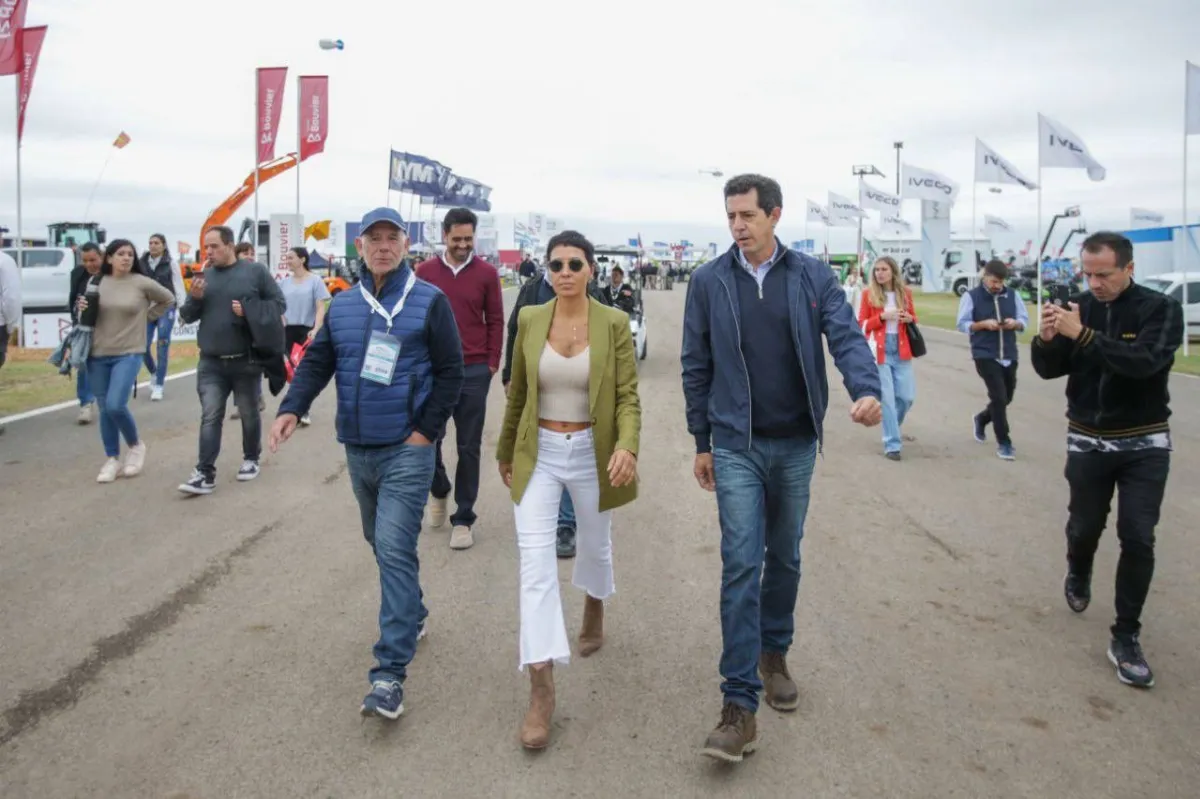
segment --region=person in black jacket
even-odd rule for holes
[[[535,273],[519,290],[507,324],[507,337],[502,374],[502,383],[507,396],[511,379],[513,350],[518,330],[518,319],[520,311],[524,306],[545,304],[556,296],[549,278],[549,273],[544,269]],[[557,537],[557,554],[559,558],[568,559],[574,557],[576,552],[576,524],[574,507],[568,491],[564,490],[560,504]],[[588,286],[588,292],[595,299],[605,305],[611,305],[604,293],[593,281]]]
[[[79,324],[78,299],[85,293],[88,281],[93,277],[100,274],[103,261],[103,256],[99,246],[88,241],[79,248],[79,263],[71,272],[68,306],[72,324]],[[93,418],[96,399],[91,389],[87,368],[76,369],[76,384],[79,407],[77,423],[81,425],[90,424]]]
[[[148,249],[141,257],[138,267],[140,272],[153,279],[176,296],[176,305],[160,318],[147,324],[147,345],[143,360],[151,376],[151,401],[159,401],[163,399],[164,384],[167,375],[170,346],[177,310],[186,301],[186,293],[180,268],[172,261],[164,234],[156,233],[150,236]],[[157,339],[157,364],[152,351],[156,335]]]
[[[1169,470],[1171,445],[1168,378],[1184,333],[1183,308],[1176,300],[1134,283],[1132,242],[1118,233],[1100,232],[1089,237],[1082,246],[1082,267],[1090,292],[1072,298],[1066,305],[1046,303],[1041,314],[1039,334],[1032,343],[1032,366],[1044,380],[1067,376],[1067,478],[1070,488],[1069,517],[1066,528],[1068,569],[1063,587],[1069,609],[1081,614],[1090,604],[1093,561],[1115,490],[1118,494],[1117,534],[1121,549],[1116,575],[1115,618],[1108,655],[1122,683],[1145,689],[1154,686],[1154,677],[1139,643],[1140,619],[1153,576],[1155,534]]]

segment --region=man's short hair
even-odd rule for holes
[[[780,184],[772,178],[756,174],[744,174],[733,177],[725,184],[723,196],[727,199],[732,196],[748,194],[752,190],[756,190],[758,206],[769,216],[776,208],[781,208],[783,200]]]
[[[1126,237],[1118,233],[1107,231],[1100,231],[1089,236],[1082,244],[1082,250],[1091,254],[1098,254],[1105,248],[1112,250],[1116,256],[1116,264],[1118,268],[1125,269],[1133,260],[1133,243]]]
[[[80,254],[88,252],[95,252],[98,254],[103,254],[98,244],[89,241],[81,245],[79,249],[80,250]]]
[[[1009,275],[1009,270],[1007,266],[1003,261],[993,258],[986,263],[983,268],[984,275],[995,277],[1006,281]]]
[[[443,234],[448,234],[453,227],[457,225],[469,224],[472,228],[473,233],[477,228],[478,222],[478,218],[476,214],[467,208],[453,208],[445,216],[442,223],[442,230]]]
[[[235,236],[231,227],[222,225],[220,226],[214,226],[205,231],[205,235],[210,232],[218,232],[222,244],[229,245],[233,244],[235,240]]]
[[[610,269],[610,274],[620,273],[624,276],[625,273],[623,268],[619,265],[615,265]]]

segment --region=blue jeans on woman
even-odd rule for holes
[[[91,405],[96,399],[93,393],[90,384],[88,367],[83,368],[76,370],[76,381],[77,397],[81,406]]]
[[[89,382],[96,397],[100,419],[100,432],[106,455],[112,459],[120,456],[120,438],[124,437],[126,444],[131,447],[139,443],[138,431],[128,405],[142,360],[141,354],[112,356],[94,356],[88,359]]]
[[[902,447],[901,426],[915,399],[915,379],[911,360],[901,360],[899,353],[898,334],[887,334],[885,340],[885,362],[878,365],[882,394],[883,424],[883,441],[885,453],[900,452]]]
[[[143,359],[146,367],[152,376],[154,385],[163,386],[166,378],[169,358],[169,350],[176,313],[175,309],[171,309],[158,319],[147,323],[147,345]],[[151,351],[156,332],[157,334],[157,365]]]

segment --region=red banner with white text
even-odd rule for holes
[[[27,7],[27,0],[0,0],[0,76],[20,74],[23,67],[19,38],[19,31],[23,28]]]
[[[274,160],[275,156],[275,143],[278,135],[282,113],[282,106],[287,70],[286,66],[275,68],[257,68],[257,121],[256,132],[258,165]]]
[[[328,131],[328,123],[329,101],[327,76],[301,76],[300,80],[299,159],[301,163],[312,155],[323,153]]]
[[[27,105],[29,100],[40,52],[47,28],[46,26],[39,26],[20,30],[18,36],[19,47],[22,54],[23,67],[19,75],[18,86],[19,109],[18,116],[18,145],[22,139]]]

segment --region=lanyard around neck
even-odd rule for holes
[[[382,305],[366,288],[364,284],[360,283],[360,290],[362,295],[373,310],[385,318],[387,325],[387,332],[390,333],[395,318],[401,311],[411,290],[415,284],[416,279],[414,273],[410,272],[407,282],[399,299],[389,314]]]

